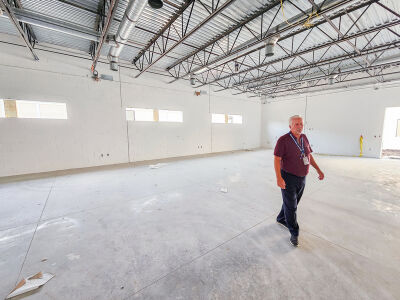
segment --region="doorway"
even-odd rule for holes
[[[382,149],[381,158],[396,158],[400,159],[400,107],[388,107],[385,112],[385,116],[383,129],[382,142]]]

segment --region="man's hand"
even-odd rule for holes
[[[285,189],[286,188],[286,184],[283,178],[281,177],[277,179],[277,184],[281,189]]]
[[[281,175],[281,157],[275,156],[274,157],[274,167],[276,175],[277,180],[277,184],[281,189],[285,189],[286,187],[285,181],[284,180]]]
[[[318,175],[319,180],[323,180],[324,178],[324,174],[320,169],[315,161],[313,157],[314,156],[310,154],[310,164],[315,168],[318,173],[319,177]]]

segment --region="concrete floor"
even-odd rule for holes
[[[313,169],[308,177],[305,194],[299,206],[300,246],[296,249],[289,244],[289,233],[274,222],[281,205],[281,194],[275,184],[271,150],[260,150],[169,162],[157,170],[147,166],[108,168],[64,174],[52,177],[0,182],[0,297],[5,297],[21,278],[41,271],[53,273],[55,277],[27,299],[381,299],[400,299],[400,160],[382,160],[358,158],[315,156],[326,175],[326,180],[319,182]],[[228,187],[228,193],[220,192],[221,187]]]

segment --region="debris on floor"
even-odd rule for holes
[[[152,169],[157,169],[166,165],[168,164],[165,163],[160,163],[153,165],[149,165],[149,168]]]
[[[80,255],[79,254],[69,253],[70,254],[66,255],[69,260],[71,261],[80,259]]]
[[[17,296],[36,289],[40,287],[46,283],[51,279],[55,276],[54,275],[49,273],[44,273],[40,272],[28,278],[24,279],[22,279],[6,298],[7,299]]]
[[[228,188],[226,187],[222,187],[220,190],[221,192],[226,193],[228,192]]]

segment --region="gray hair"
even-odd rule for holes
[[[300,119],[298,118],[302,119],[303,118],[299,115],[294,115],[290,117],[289,120],[289,126],[291,124],[292,120],[296,119]]]

